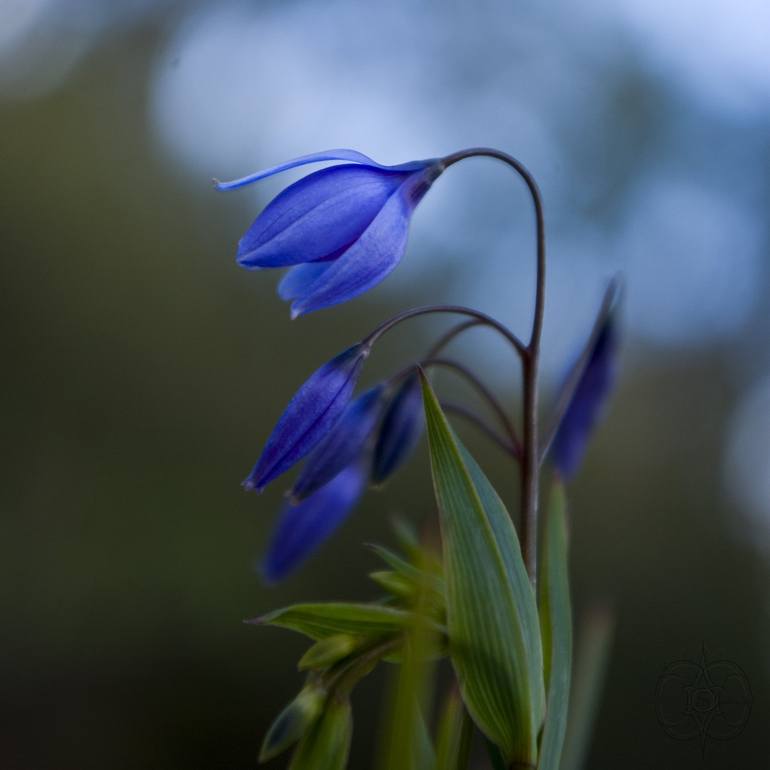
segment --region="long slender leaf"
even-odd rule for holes
[[[415,768],[418,770],[432,770],[436,765],[436,758],[435,751],[429,729],[421,709],[417,714],[414,754],[415,758]]]
[[[368,544],[369,549],[378,556],[393,569],[405,575],[414,575],[418,572],[416,567],[415,567],[403,558],[389,549],[377,544]],[[413,546],[415,551],[419,550],[417,545]]]
[[[435,756],[431,740],[424,722],[423,714],[430,709],[437,647],[441,643],[436,633],[427,626],[423,619],[427,616],[428,592],[424,585],[417,584],[416,589],[414,617],[423,621],[413,623],[404,635],[404,642],[401,652],[401,662],[390,699],[379,766],[385,770],[430,770],[435,763]]]
[[[453,689],[447,696],[438,729],[435,770],[465,770],[468,766],[473,730],[473,725],[463,704],[457,692]]]
[[[402,549],[410,558],[415,557],[420,553],[421,549],[419,536],[412,522],[400,516],[396,516],[392,521],[393,530]]]
[[[349,634],[355,636],[374,636],[390,634],[405,628],[414,622],[413,613],[375,604],[343,603],[316,603],[312,604],[299,604],[276,610],[249,622],[258,625],[273,625],[296,631],[316,640],[339,634]]]
[[[566,499],[563,486],[557,479],[552,485],[547,508],[540,568],[539,592],[541,629],[543,644],[545,678],[548,696],[538,764],[539,770],[559,770],[568,714],[572,656],[572,624],[568,569],[568,543],[566,513]]]
[[[516,534],[504,505],[480,469],[454,435],[427,380],[423,377],[423,391],[434,485],[441,521],[447,601],[447,623],[451,656],[465,704],[479,728],[501,747],[508,762],[535,763],[537,755],[537,737],[544,715],[544,696],[542,650],[535,597],[524,566]]]
[[[436,572],[440,570],[440,565],[432,563],[436,559],[423,549],[414,548],[412,554],[415,561],[419,563],[419,567],[386,548],[372,543],[369,548],[395,571],[414,583],[423,585],[428,589],[443,594],[444,586],[443,579]]]
[[[590,738],[598,708],[611,648],[614,626],[611,612],[606,607],[593,607],[581,624],[577,648],[573,689],[569,710],[568,727],[564,747],[561,770],[581,770],[584,766],[590,744]]]
[[[531,664],[530,679],[537,685],[533,690],[533,701],[542,721],[545,705],[543,669],[543,648],[539,623],[539,617],[535,597],[523,559],[517,535],[509,514],[499,496],[476,462],[463,446],[459,446],[482,503],[489,514],[489,519],[506,566],[511,592],[521,617],[528,659]]]

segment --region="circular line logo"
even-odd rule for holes
[[[658,721],[666,734],[673,739],[682,741],[699,740],[703,753],[708,740],[726,741],[735,739],[740,735],[749,720],[753,698],[746,673],[732,661],[720,659],[708,660],[704,645],[699,661],[679,660],[670,664],[659,677],[656,690],[655,704]]]

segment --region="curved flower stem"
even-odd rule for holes
[[[426,358],[402,368],[388,378],[386,382],[390,388],[394,387],[406,377],[414,372],[416,368],[424,367],[441,366],[453,370],[471,384],[492,409],[505,431],[508,441],[503,440],[496,436],[497,443],[503,442],[507,451],[516,459],[520,460],[522,451],[521,444],[513,424],[508,417],[504,408],[492,391],[468,368],[457,360],[444,358]],[[470,416],[470,410],[465,410],[466,416]],[[485,433],[493,430],[486,426]],[[459,412],[459,407],[453,411]]]
[[[383,322],[361,341],[361,345],[370,348],[386,333],[401,323],[412,318],[419,316],[438,313],[463,315],[476,319],[479,323],[489,326],[499,332],[514,348],[523,360],[528,354],[526,346],[519,340],[517,336],[504,325],[492,317],[480,311],[468,307],[453,305],[430,305],[410,309],[398,314]]]
[[[523,451],[521,461],[521,517],[523,556],[532,584],[536,584],[539,474],[538,427],[538,381],[540,348],[544,315],[546,258],[545,253],[545,229],[541,194],[532,174],[520,161],[504,152],[491,148],[469,148],[442,158],[442,170],[464,159],[472,157],[491,157],[502,161],[514,169],[526,184],[533,202],[536,224],[537,264],[534,315],[529,343],[522,352],[523,378]]]
[[[462,322],[451,328],[436,340],[434,344],[429,350],[425,357],[431,358],[436,356],[451,342],[458,336],[467,330],[484,324],[484,322],[478,319],[471,319]]]
[[[461,417],[476,427],[488,438],[496,444],[506,453],[512,456],[517,460],[520,456],[520,448],[514,446],[505,438],[500,435],[477,414],[472,410],[458,403],[452,402],[441,401],[441,406],[444,411]]]
[[[432,367],[441,367],[453,370],[471,384],[492,409],[507,433],[514,456],[521,458],[521,446],[513,425],[502,406],[496,397],[489,389],[472,371],[456,360],[447,358],[428,358],[421,361],[420,365],[425,368]]]

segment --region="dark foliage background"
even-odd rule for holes
[[[424,453],[387,490],[372,494],[339,536],[294,578],[275,588],[264,588],[254,570],[283,490],[248,497],[238,486],[289,395],[309,372],[388,314],[409,304],[446,300],[476,303],[524,329],[531,278],[528,205],[504,172],[487,166],[459,169],[418,213],[404,274],[357,302],[292,323],[269,275],[245,274],[231,260],[235,239],[276,186],[238,197],[213,194],[207,177],[245,172],[287,156],[346,143],[393,162],[473,144],[493,142],[527,160],[542,179],[555,239],[548,336],[551,385],[584,331],[607,274],[625,268],[628,288],[624,376],[573,494],[573,576],[578,614],[596,597],[613,603],[617,614],[616,640],[591,754],[591,768],[759,767],[768,755],[768,520],[770,516],[767,223],[770,114],[767,81],[688,79],[648,27],[609,23],[601,3],[545,11],[503,3],[396,5],[352,39],[366,9],[347,3],[163,3],[67,4],[50,1],[7,10],[0,85],[0,233],[4,443],[0,599],[0,766],[11,770],[243,768],[255,766],[258,744],[270,719],[301,683],[293,665],[305,644],[287,632],[243,626],[241,619],[301,598],[368,598],[375,592],[362,576],[375,564],[361,542],[392,539],[388,523],[393,512],[430,522],[434,509]],[[672,659],[699,657],[702,646],[744,668],[754,691],[754,711],[743,735],[731,743],[679,743],[664,736],[653,711],[657,678]],[[380,673],[357,696],[353,767],[367,767],[387,679]],[[704,13],[738,50],[751,47],[755,8],[708,3]],[[230,54],[244,68],[243,33],[230,45],[221,22],[249,18],[254,51],[274,57],[236,82],[217,81]],[[367,371],[372,380],[420,350],[433,327],[424,324],[382,347]],[[467,351],[511,399],[515,369],[496,347]],[[301,86],[337,49],[331,104]],[[502,491],[514,500],[512,475],[491,449],[467,436]],[[191,26],[217,30],[219,50],[187,51]],[[685,182],[691,198],[655,194],[656,179]],[[216,84],[249,109],[235,114],[220,113]],[[660,28],[675,38],[683,28],[660,7]],[[249,149],[234,147],[233,127],[246,124]],[[719,54],[703,45],[692,66]],[[422,56],[412,82],[402,71]],[[209,80],[193,77],[202,56]],[[696,272],[708,257],[719,269]]]

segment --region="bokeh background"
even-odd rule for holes
[[[587,332],[607,279],[620,270],[625,278],[623,366],[619,389],[572,492],[574,589],[578,617],[598,598],[615,606],[616,638],[589,760],[591,768],[759,767],[770,753],[770,598],[770,248],[770,6],[763,0],[588,0],[584,2],[315,2],[4,0],[0,3],[0,207],[3,467],[0,605],[0,767],[15,770],[250,769],[269,720],[301,684],[293,665],[306,644],[288,632],[244,626],[240,620],[302,598],[369,598],[376,593],[363,576],[375,563],[361,543],[392,540],[392,515],[429,523],[434,511],[424,451],[386,490],[371,494],[342,532],[293,578],[272,589],[261,584],[257,566],[281,499],[281,484],[256,498],[238,487],[288,397],[308,373],[387,315],[410,304],[446,301],[477,305],[526,333],[533,289],[531,213],[523,188],[503,166],[481,160],[454,166],[419,206],[405,263],[379,289],[341,308],[290,322],[271,273],[247,274],[233,263],[234,244],[253,216],[293,174],[237,193],[216,194],[209,184],[312,150],[350,145],[386,163],[430,157],[470,145],[496,145],[524,159],[540,181],[546,201],[551,256],[545,348],[548,395]],[[755,707],[743,735],[729,743],[680,743],[667,738],[655,719],[657,678],[673,659],[698,659],[704,643],[710,655],[740,664],[752,685]],[[515,361],[480,330],[457,348],[512,405],[518,396]],[[353,768],[368,768],[387,680],[379,673],[357,694]],[[365,377],[373,381],[419,353],[443,324],[423,321],[388,339],[372,358]],[[513,500],[511,472],[490,447],[463,433],[500,488]],[[446,376],[438,387],[466,397]]]

